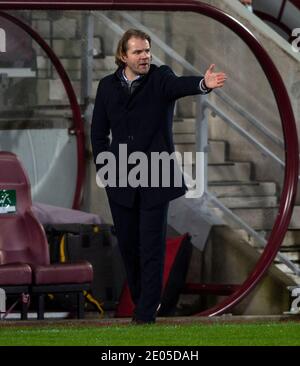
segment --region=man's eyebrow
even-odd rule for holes
[[[150,47],[146,47],[148,48],[138,49],[133,49],[132,52],[141,52],[145,50],[146,51],[150,50]]]

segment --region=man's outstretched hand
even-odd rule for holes
[[[217,72],[213,72],[215,65],[216,64],[211,64],[207,71],[205,73],[204,77],[206,86],[211,89],[223,87],[224,84],[227,77],[225,73],[221,72],[215,73]]]

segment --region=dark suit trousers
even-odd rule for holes
[[[166,237],[168,202],[149,209],[142,208],[140,202],[139,195],[137,195],[133,207],[129,208],[118,204],[111,200],[109,201],[120,249],[126,269],[129,288],[130,290],[132,299],[135,305],[135,318],[144,321],[151,321],[155,320],[156,310],[160,303],[162,290]]]

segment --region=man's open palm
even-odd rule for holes
[[[223,72],[217,72],[219,73],[213,72],[215,65],[216,64],[211,64],[207,71],[205,73],[204,77],[206,86],[211,89],[223,87],[224,83],[227,78],[226,74]]]

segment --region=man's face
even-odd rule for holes
[[[122,60],[126,65],[125,70],[127,77],[132,78],[139,75],[147,74],[150,68],[151,54],[150,49],[150,45],[148,40],[134,37],[132,37],[128,40],[127,47],[127,54],[122,56]]]

